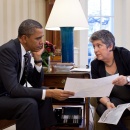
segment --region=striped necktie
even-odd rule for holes
[[[24,68],[24,72],[23,73],[25,77],[26,85],[27,88],[27,79],[28,73],[29,65],[31,58],[30,53],[28,51],[24,56],[25,63]]]

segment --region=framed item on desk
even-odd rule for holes
[[[56,109],[54,110],[56,119],[57,119],[57,125],[62,126],[68,126],[79,127],[81,125],[82,121],[82,108],[80,107],[62,107],[62,109]]]

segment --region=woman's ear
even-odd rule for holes
[[[109,52],[113,51],[113,45],[111,45],[109,47],[108,46]]]

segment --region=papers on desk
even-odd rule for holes
[[[128,104],[122,104],[117,106],[116,108],[108,109],[104,112],[98,122],[101,123],[115,124],[116,125],[119,121],[122,115],[126,108],[127,110],[127,107],[129,111],[130,109],[130,103],[126,103]]]
[[[70,91],[75,92],[75,96],[72,97],[76,97],[100,97],[109,96],[113,87],[112,81],[117,77],[118,77],[119,74],[115,74],[117,75],[108,76],[103,78],[95,79],[87,79],[71,78],[67,78],[66,83],[64,89],[65,90],[66,90]]]
[[[75,68],[73,69],[69,70],[72,72],[90,72],[90,69],[82,68]]]

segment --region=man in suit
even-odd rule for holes
[[[50,126],[55,125],[56,122],[53,114],[53,110],[50,98],[54,98],[60,100],[64,100],[71,96],[75,95],[74,94],[73,92],[66,91],[58,89],[42,89],[41,87],[43,79],[43,72],[41,54],[43,53],[44,49],[44,45],[42,39],[43,35],[44,36],[43,32],[43,28],[41,24],[35,20],[27,19],[20,24],[18,31],[18,36],[15,40],[11,40],[0,47],[0,119],[8,119],[10,120],[15,119],[16,121],[16,129],[19,130],[42,130]],[[28,65],[26,69],[26,73],[25,74],[24,67],[25,65],[24,56],[29,50],[32,54],[34,59],[35,64],[33,68],[32,65],[28,59]],[[25,87],[24,85],[27,80],[32,86],[31,88]]]

